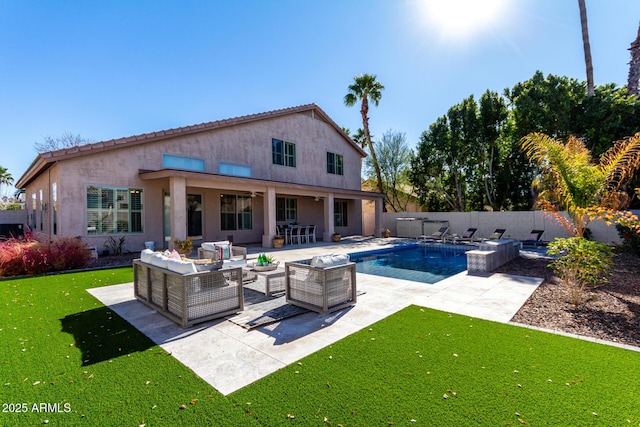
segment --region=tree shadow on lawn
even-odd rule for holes
[[[73,335],[75,339],[75,346],[82,352],[82,366],[86,366],[112,359],[136,352],[142,352],[152,347],[156,344],[141,333],[134,327],[114,312],[108,307],[101,307],[79,313],[72,314],[60,319],[63,332]]]

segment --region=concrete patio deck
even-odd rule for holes
[[[363,293],[355,306],[322,316],[309,312],[249,331],[225,319],[206,322],[187,329],[183,328],[135,300],[132,283],[89,289],[91,294],[126,320],[223,394],[227,395],[263,377],[382,319],[412,304],[493,321],[508,322],[539,285],[543,279],[492,273],[486,277],[470,276],[463,272],[432,285],[357,273],[357,289]],[[315,255],[330,253],[336,254],[378,249],[408,241],[404,239],[378,239],[365,237],[345,239],[340,243],[326,242],[286,246],[282,249],[266,250],[281,262],[310,258]],[[249,260],[254,259],[264,248],[248,246]]]

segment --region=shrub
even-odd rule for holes
[[[32,238],[32,234],[28,233],[20,238],[11,238],[4,241],[0,242],[0,276],[14,276],[26,274],[25,258],[25,253],[30,251],[35,246],[39,245],[39,242]]]
[[[176,251],[180,253],[180,254],[187,255],[191,254],[192,250],[193,244],[190,238],[188,236],[185,240],[182,240],[178,239],[174,240],[174,243]]]
[[[570,302],[576,306],[582,303],[585,288],[589,285],[596,286],[607,281],[606,276],[610,271],[613,256],[612,249],[607,245],[586,239],[582,237],[572,237],[563,239],[556,239],[549,245],[548,254],[560,257],[550,265],[553,269],[564,282],[570,291]]]
[[[617,223],[616,228],[620,237],[623,241],[623,246],[630,249],[638,256],[640,256],[640,232],[628,226]]]
[[[117,242],[111,235],[107,240],[104,244],[104,247],[107,248],[108,252],[111,254],[118,256],[122,255],[123,251],[123,246],[127,236],[121,236]]]
[[[85,243],[76,238],[60,238],[50,243],[45,243],[37,241],[32,234],[27,234],[22,238],[17,239],[13,238],[0,243],[0,276],[6,277],[11,276],[41,274],[48,272],[81,268],[87,265],[90,259],[90,253]]]

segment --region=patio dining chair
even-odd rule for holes
[[[307,227],[306,234],[306,239],[307,243],[316,242],[316,235],[315,233],[316,229],[316,225],[310,225]]]
[[[290,241],[292,245],[295,242],[299,244],[303,243],[302,242],[303,232],[303,227],[295,225],[290,231]]]

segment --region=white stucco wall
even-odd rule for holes
[[[516,240],[525,240],[533,228],[546,230],[541,240],[550,241],[557,237],[568,237],[566,230],[553,218],[541,211],[511,211],[509,212],[465,212],[383,213],[383,220],[384,228],[390,228],[392,236],[398,236],[397,223],[397,218],[414,218],[418,221],[424,219],[449,221],[450,232],[460,235],[470,227],[479,228],[474,237],[480,238],[489,236],[496,228],[507,229],[503,237]],[[621,242],[615,227],[606,225],[603,221],[592,221],[589,226],[595,241],[618,244]],[[367,232],[372,229],[371,215],[365,215],[365,223],[362,228]],[[640,215],[640,211],[633,211],[636,215]],[[417,237],[415,236],[403,236],[407,237]]]

